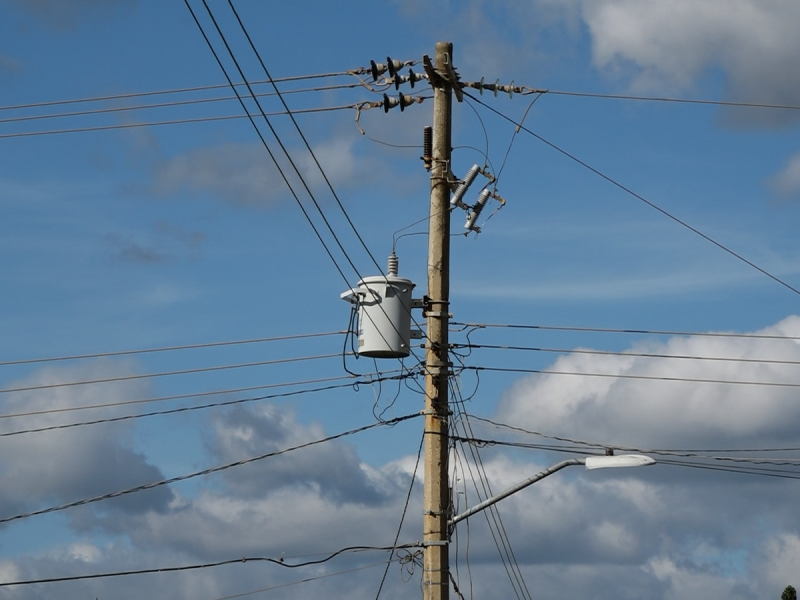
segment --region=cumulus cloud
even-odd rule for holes
[[[592,56],[594,65],[601,70],[629,79],[634,90],[643,92],[674,93],[691,88],[699,77],[715,71],[724,73],[727,99],[776,104],[797,104],[800,99],[800,84],[788,74],[794,72],[800,45],[793,26],[800,18],[800,5],[790,0],[779,0],[764,3],[758,0],[733,0],[722,3],[712,0],[671,0],[667,2],[643,2],[636,0],[577,0],[592,39]],[[791,111],[749,110],[728,113],[732,122],[776,126],[795,121],[797,117]],[[574,0],[552,0],[544,3],[574,6]]]
[[[630,348],[635,353],[736,359],[732,361],[718,360],[689,360],[627,356],[609,356],[575,353],[560,357],[551,368],[555,371],[590,375],[583,377],[560,375],[542,375],[522,380],[503,398],[501,414],[508,422],[524,423],[568,436],[590,431],[596,441],[644,447],[708,444],[784,443],[798,440],[798,434],[790,424],[792,418],[800,417],[800,406],[795,401],[795,392],[790,388],[776,386],[724,385],[676,381],[653,382],[661,378],[756,382],[790,383],[795,381],[792,365],[776,363],[744,362],[749,359],[800,360],[800,345],[790,339],[776,344],[775,340],[691,336],[672,338],[665,342],[646,342]],[[793,316],[757,333],[762,335],[800,336],[800,318]],[[756,389],[758,401],[753,400]]]
[[[39,433],[31,433],[0,438],[0,471],[4,480],[0,495],[0,513],[5,516],[103,494],[163,478],[159,469],[148,462],[145,456],[132,448],[131,424],[115,423],[103,427],[62,429]],[[133,365],[115,362],[97,361],[78,368],[47,367],[10,384],[6,388],[41,388],[9,393],[3,407],[6,414],[39,413],[132,399],[146,394],[146,386],[132,382],[118,382],[79,386],[51,387],[75,381],[89,381],[133,374]],[[172,496],[170,490],[164,489],[136,497],[132,496],[115,500],[102,507],[100,513],[134,513],[165,509]],[[69,422],[61,412],[47,412],[4,421],[4,426],[10,431],[41,428]],[[91,509],[71,513],[74,527],[81,528],[97,525],[95,512]]]
[[[588,471],[572,466],[502,501],[503,522],[527,581],[535,580],[541,595],[590,595],[597,598],[737,598],[752,600],[782,590],[796,571],[800,532],[789,481],[679,469],[661,465],[646,469]],[[246,556],[293,557],[360,544],[389,544],[394,538],[415,463],[414,455],[376,468],[366,465],[346,439],[296,451],[211,475],[189,488],[178,486],[158,502],[141,498],[142,505],[71,518],[75,533],[99,526],[112,541],[77,539],[27,561],[0,563],[0,570],[16,578],[186,564]],[[649,447],[798,445],[797,411],[791,388],[648,382],[607,378],[542,375],[524,379],[504,396],[495,419],[532,429],[614,445],[628,444]],[[267,404],[206,414],[204,463],[223,464],[300,445],[330,435],[317,423],[303,423],[287,408]],[[596,356],[574,353],[561,358],[550,369],[586,373],[791,382],[792,365],[619,356]],[[45,460],[55,443],[66,458],[56,457],[56,466],[82,477],[69,457],[74,453],[100,474],[109,471],[104,454],[122,456],[136,478],[158,478],[135,453],[124,454],[130,431],[100,427],[79,437],[43,438],[43,447],[3,455],[4,466]],[[800,345],[794,340],[693,336],[681,336],[631,347],[640,353],[800,361]],[[254,570],[249,563],[228,571],[164,578],[156,589],[173,597],[192,597],[200,588],[211,597],[282,585],[310,574],[287,573],[279,567]],[[452,546],[463,562],[467,545],[475,593],[497,592],[504,576],[482,514],[457,529]],[[495,493],[564,458],[547,454],[508,454],[497,447],[483,450],[483,466]],[[303,594],[345,594],[355,598],[374,597],[378,575],[371,586],[368,579],[321,581],[303,588]],[[454,460],[456,511],[476,503],[474,471]],[[421,506],[419,486],[412,497],[400,542],[419,539]],[[368,564],[364,557],[349,556],[317,568],[313,573],[322,576]],[[790,317],[756,334],[800,336],[800,317]],[[74,593],[108,595],[114,581],[75,585]],[[65,497],[72,484],[40,469],[36,474]],[[386,598],[403,597],[410,590],[393,569]],[[141,579],[119,591],[123,599],[156,585],[155,581]],[[41,497],[49,492],[21,479],[22,495]],[[38,373],[32,382],[62,381],[68,376]],[[32,395],[30,399],[51,407],[55,401]],[[118,397],[136,393],[119,389]],[[3,488],[3,503],[12,492]],[[116,365],[121,374],[131,366]]]

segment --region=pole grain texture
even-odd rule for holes
[[[425,474],[423,509],[424,570],[423,575],[423,600],[449,600],[449,565],[448,522],[450,510],[450,493],[448,475],[448,391],[450,368],[448,357],[450,231],[450,198],[451,118],[453,85],[458,84],[445,75],[448,67],[452,67],[452,43],[440,42],[436,44],[435,72],[444,75],[431,80],[434,91],[433,149],[432,157],[429,232],[427,314],[425,438],[424,468]]]

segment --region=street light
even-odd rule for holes
[[[457,523],[538,481],[568,466],[584,465],[587,470],[606,468],[614,468],[647,466],[655,464],[655,459],[644,455],[629,454],[631,455],[607,456],[595,456],[569,459],[558,463],[542,471],[520,483],[504,491],[497,495],[487,499],[449,520],[447,524],[451,527]]]

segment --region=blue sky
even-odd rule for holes
[[[342,73],[391,58],[416,62],[448,39],[461,80],[511,83],[547,94],[482,95],[454,105],[453,171],[461,176],[476,162],[500,174],[496,189],[507,205],[489,204],[480,235],[462,236],[464,213],[453,212],[451,310],[457,323],[547,326],[551,329],[484,328],[452,332],[465,368],[456,381],[471,419],[454,423],[457,435],[537,447],[487,446],[479,450],[491,489],[499,490],[568,456],[607,447],[657,451],[658,466],[644,470],[560,473],[497,505],[523,579],[534,597],[775,599],[800,571],[800,527],[793,500],[796,495],[798,315],[800,184],[796,24],[800,10],[793,1],[561,0],[361,3],[236,1],[235,5],[265,64],[278,85],[368,251],[362,246],[287,117],[269,119],[332,226],[333,238],[295,176],[288,176],[344,276],[328,256],[248,122],[184,2],[12,0],[0,6],[0,434],[98,420],[104,423],[0,437],[0,519],[17,516],[278,451],[422,410],[423,400],[413,379],[352,387],[345,372],[395,374],[400,362],[342,356],[349,313],[339,294],[382,266],[395,246],[401,273],[425,292],[429,179],[419,159],[423,126],[431,122],[430,90],[421,84],[401,91],[425,99],[403,110],[364,109],[356,125],[354,108],[301,113],[382,100],[383,88]],[[266,557],[297,564],[351,546],[392,546],[415,469],[422,423],[414,419],[157,489],[0,525],[0,583]],[[376,597],[388,554],[369,550],[294,570],[263,562],[159,574],[0,587],[0,598],[157,596],[179,598]],[[508,578],[485,519],[473,517],[453,538],[452,569],[464,597],[529,596]],[[249,81],[265,78],[226,1],[208,2]],[[477,501],[470,447],[457,444],[452,457],[454,501],[460,509]],[[419,568],[410,574],[394,561],[380,597],[399,598],[418,593]],[[399,542],[420,540],[421,476],[417,472]],[[200,1],[190,2],[227,68],[234,68]],[[113,418],[238,400],[239,404],[107,422]],[[257,339],[267,341],[105,356],[99,354]],[[257,121],[282,168],[290,168],[270,131]],[[609,96],[710,100],[710,104],[621,99]],[[772,275],[785,286],[700,236],[689,226]],[[670,218],[608,180],[634,192],[685,224]],[[278,98],[267,96],[264,110],[282,112]],[[644,335],[589,329],[675,332]],[[493,109],[531,130],[519,132]],[[91,359],[19,362],[86,355]]]

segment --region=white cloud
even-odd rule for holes
[[[788,74],[794,72],[800,45],[794,26],[800,17],[800,5],[792,0],[761,1],[757,0],[671,0],[664,2],[644,2],[637,0],[579,0],[583,17],[592,38],[593,63],[597,68],[631,79],[632,89],[643,92],[678,93],[691,87],[698,78],[716,69],[724,72],[728,99],[779,104],[797,104],[800,99],[800,85]],[[765,125],[778,125],[797,116],[786,111],[751,110],[735,113],[737,117]],[[572,5],[572,0],[561,2],[556,3]]]
[[[5,437],[0,439],[0,470],[4,484],[0,490],[0,512],[6,516],[102,494],[162,478],[160,471],[141,454],[133,449],[130,423],[120,422],[97,427],[79,427]],[[140,398],[146,395],[147,386],[134,381],[62,387],[49,387],[5,394],[4,414],[26,413],[57,410]],[[123,362],[97,361],[78,368],[48,367],[39,370],[23,379],[7,384],[6,388],[48,386],[77,381],[89,381],[133,374],[134,366]],[[153,493],[113,501],[101,507],[104,514],[165,509],[172,493],[166,489]],[[81,417],[53,412],[3,420],[6,431],[14,431],[45,427],[80,421]],[[74,525],[79,528],[94,526],[96,518],[91,510],[70,512]],[[119,414],[119,409],[111,409],[106,414]]]
[[[789,424],[792,418],[800,418],[800,406],[796,403],[794,389],[776,386],[728,385],[673,381],[658,381],[659,377],[704,380],[791,383],[796,381],[792,365],[712,360],[656,359],[643,357],[570,354],[559,358],[548,370],[581,374],[608,374],[613,377],[557,375],[538,375],[521,380],[503,399],[500,415],[504,421],[517,423],[562,435],[579,436],[589,431],[595,441],[609,444],[672,447],[688,444],[708,445],[798,441],[798,435]],[[777,342],[770,340],[694,336],[673,338],[666,342],[649,342],[630,348],[634,352],[654,354],[749,359],[800,360],[800,346],[793,341]],[[800,317],[791,317],[758,333],[800,336]]]

